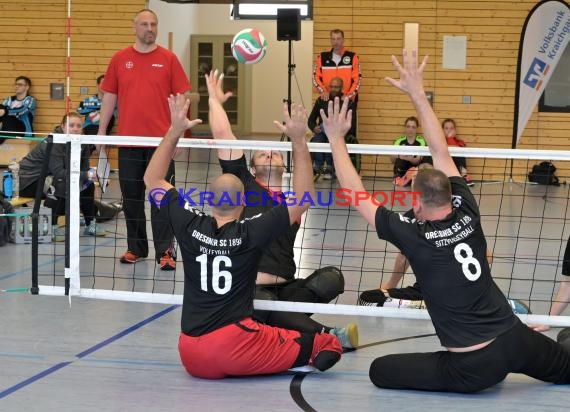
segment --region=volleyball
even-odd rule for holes
[[[231,47],[232,54],[239,63],[248,64],[255,64],[262,60],[266,53],[267,49],[267,42],[262,33],[255,29],[247,28],[237,33],[232,40]]]

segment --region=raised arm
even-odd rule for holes
[[[345,188],[350,188],[355,193],[364,193],[365,191],[363,184],[349,157],[344,137],[351,128],[352,118],[352,110],[348,110],[349,101],[346,97],[341,105],[339,99],[335,97],[334,102],[329,102],[328,111],[328,115],[321,109],[321,116],[330,143],[337,176],[341,186]],[[375,226],[375,215],[378,206],[374,205],[370,197],[354,202],[354,206],[370,225]]]
[[[233,94],[230,92],[224,93],[223,88],[223,82],[224,74],[215,70],[205,75],[209,96],[209,122],[213,137],[218,140],[237,140],[231,129],[230,123],[222,104]],[[220,160],[228,160],[237,159],[243,156],[243,150],[239,149],[218,149],[218,156]]]
[[[433,159],[434,164],[434,168],[441,170],[448,176],[461,176],[450,155],[443,131],[439,122],[426,96],[423,84],[423,74],[429,57],[425,56],[422,62],[418,67],[417,54],[414,50],[410,55],[405,49],[403,52],[403,65],[400,64],[395,56],[392,56],[392,62],[400,76],[399,80],[387,77],[386,81],[407,94],[415,108]]]
[[[176,149],[177,144],[180,138],[186,130],[191,128],[200,123],[201,119],[189,120],[187,114],[191,102],[183,95],[178,94],[175,96],[171,95],[168,99],[171,116],[171,125],[152,157],[146,170],[144,177],[145,184],[150,190],[160,188],[166,191],[170,190],[173,186],[168,182],[165,179],[170,162]]]
[[[291,104],[291,114],[289,114],[287,104],[284,104],[283,110],[285,125],[278,121],[274,121],[275,126],[283,133],[290,138],[292,143],[294,167],[293,176],[293,190],[295,193],[298,202],[305,194],[309,194],[311,199],[315,199],[315,192],[313,179],[311,159],[306,140],[307,111],[303,106],[295,104]],[[294,205],[288,207],[288,210],[291,224],[297,221],[308,208],[310,202],[304,202],[300,206],[297,201]]]

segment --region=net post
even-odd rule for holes
[[[32,222],[32,246],[31,250],[32,256],[31,255],[32,269],[32,284],[30,292],[35,295],[39,294],[38,266],[39,250],[39,231],[38,227],[39,221],[39,210],[41,205],[41,201],[46,178],[53,145],[53,136],[51,135],[46,138],[46,155],[41,167],[40,174],[36,190],[33,209],[31,214]]]
[[[71,140],[68,144],[68,167],[69,175],[67,181],[66,212],[66,225],[65,290],[66,295],[79,293],[80,285],[80,264],[79,219],[80,189],[81,145],[81,139],[80,135],[70,135]]]

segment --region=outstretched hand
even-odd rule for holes
[[[289,114],[288,106],[286,102],[283,107],[283,111],[285,120],[284,123],[278,121],[274,121],[275,126],[284,134],[292,140],[303,140],[306,138],[307,122],[308,118],[306,109],[302,105],[296,104],[291,104],[291,113]]]
[[[222,104],[226,102],[233,94],[232,92],[228,92],[224,93],[223,88],[223,82],[224,76],[223,72],[219,73],[217,69],[205,75],[205,78],[208,91],[209,97],[217,100]]]
[[[334,101],[329,101],[327,113],[322,109],[320,110],[320,114],[327,137],[330,141],[340,140],[344,141],[344,138],[350,129],[352,122],[352,110],[348,110],[349,102],[348,96],[343,99],[342,104],[338,97],[334,97]]]
[[[406,50],[403,50],[403,64],[401,65],[396,57],[392,55],[391,57],[392,63],[399,74],[400,78],[396,80],[390,77],[386,77],[385,79],[388,83],[408,94],[412,97],[425,94],[423,86],[423,73],[427,64],[428,56],[424,56],[422,63],[418,66],[417,52],[413,50],[410,55]]]
[[[202,123],[202,120],[198,119],[191,120],[187,118],[187,115],[190,104],[190,102],[185,96],[181,94],[174,95],[170,95],[168,99],[169,107],[171,115],[171,126],[174,131],[179,135],[198,124]]]

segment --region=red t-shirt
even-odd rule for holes
[[[117,52],[112,58],[109,64],[101,87],[103,91],[118,95],[118,135],[161,137],[165,135],[170,125],[170,113],[167,99],[170,94],[184,93],[190,90],[190,83],[176,55],[168,50],[159,46],[150,53],[140,53],[131,46]]]
[[[461,139],[460,139],[455,136],[451,137],[446,137],[446,139],[448,146],[460,147],[464,147],[466,146],[465,142]]]

